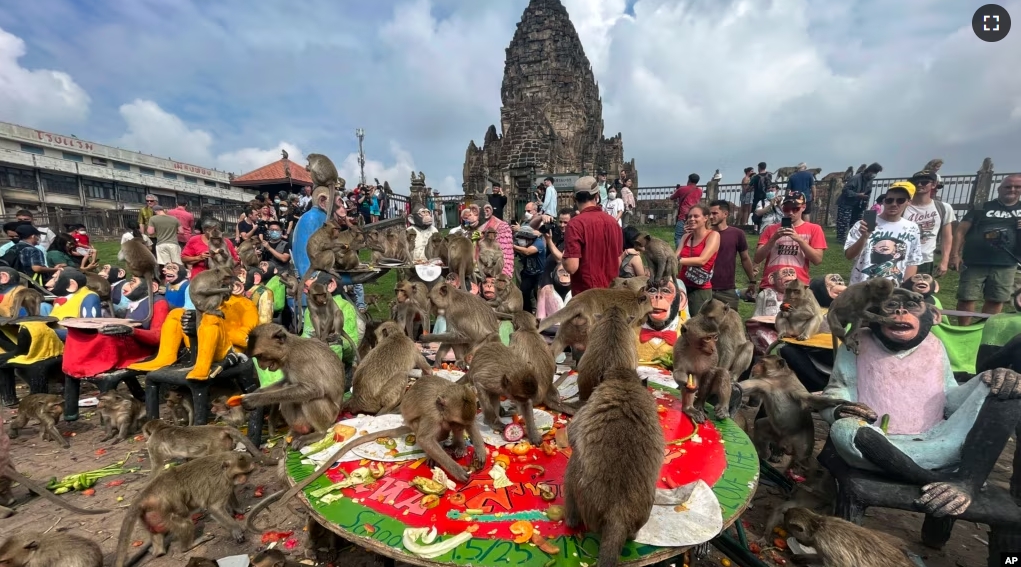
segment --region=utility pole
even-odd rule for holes
[[[364,129],[357,128],[355,132],[359,142],[359,155],[358,160],[360,167],[360,182],[363,186],[366,184],[366,180],[364,168],[365,162],[365,156],[363,148],[363,142],[365,133]]]

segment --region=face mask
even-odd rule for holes
[[[615,192],[609,192],[608,195],[609,199],[615,199],[617,195]]]
[[[471,222],[468,220],[462,220],[462,223],[461,223],[464,228],[468,228],[471,226]]]
[[[534,215],[530,212],[526,211],[524,216],[525,220],[530,220],[533,216]]]
[[[775,193],[773,192],[767,192],[766,195],[766,199],[769,200],[775,198]]]
[[[276,199],[275,198],[274,203],[278,204],[282,202],[281,201],[280,199]]]
[[[279,231],[268,231],[268,235],[271,240],[276,240],[280,238],[281,238],[282,233]]]
[[[86,229],[81,229],[77,232],[79,232],[79,234],[85,235],[86,233]]]

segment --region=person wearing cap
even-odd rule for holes
[[[757,264],[764,261],[762,279],[759,285],[759,289],[771,289],[781,296],[787,284],[795,278],[807,285],[810,281],[809,272],[810,266],[820,264],[827,245],[823,230],[819,225],[805,221],[802,217],[806,202],[804,195],[798,192],[790,192],[784,198],[781,206],[784,218],[790,219],[790,227],[783,222],[765,227],[761,233],[753,260]]]
[[[504,220],[504,210],[508,200],[504,194],[501,184],[495,181],[492,185],[492,193],[488,197],[489,204],[493,207],[494,215],[497,218]]]
[[[675,249],[679,246],[680,241],[685,233],[686,220],[689,210],[699,202],[702,198],[702,191],[697,185],[700,179],[698,174],[693,173],[688,176],[688,182],[686,186],[677,185],[676,190],[669,198],[677,203],[678,209],[677,218],[675,226]]]
[[[13,266],[23,273],[30,276],[39,283],[44,283],[47,276],[56,272],[66,265],[60,264],[48,268],[44,252],[38,246],[41,233],[37,228],[30,224],[21,224],[15,229],[19,240],[15,245],[19,266]]]
[[[180,230],[180,222],[173,216],[169,215],[165,208],[157,204],[153,207],[154,215],[149,221],[147,233],[156,237],[156,254],[157,263],[161,266],[171,263],[181,263],[181,248],[178,242],[178,237]]]
[[[851,274],[849,285],[880,277],[889,279],[899,286],[901,282],[912,277],[922,262],[921,240],[919,226],[903,217],[908,203],[915,194],[916,188],[911,182],[902,181],[891,184],[883,200],[883,210],[877,217],[875,227],[871,230],[866,221],[862,220],[850,230],[845,241],[844,254],[847,259],[855,261]]]
[[[608,202],[607,173],[604,169],[597,172],[597,186],[599,197],[599,204],[605,208]]]
[[[574,196],[579,213],[568,222],[565,233],[565,248],[563,254],[563,266],[571,276],[571,291],[575,296],[586,290],[596,288],[607,288],[619,272],[620,255],[623,248],[623,237],[621,229],[609,215],[605,214],[597,201],[597,180],[589,175],[575,181]]]
[[[138,217],[138,224],[143,233],[147,233],[148,224],[154,213],[153,207],[157,204],[158,201],[156,196],[152,194],[147,194],[145,197],[145,206],[139,210]]]
[[[34,226],[41,232],[37,246],[45,253],[49,245],[56,236],[54,232],[47,227],[43,226],[36,226],[34,219],[33,213],[25,209],[21,209],[16,212],[16,221],[32,224]]]
[[[1017,266],[1016,261],[1008,252],[1021,257],[1021,174],[1011,174],[1004,178],[998,188],[998,198],[968,212],[959,224],[955,232],[949,268],[961,272],[957,296],[957,309],[963,311],[974,311],[978,300],[985,300],[981,312],[989,314],[999,314],[1005,302],[1009,300],[1014,288],[1014,277]],[[959,317],[959,325],[970,325],[971,317]]]
[[[528,225],[524,225],[516,231],[513,248],[515,253],[521,261],[521,269],[519,275],[520,287],[523,297],[523,311],[533,314],[536,304],[536,297],[546,261],[546,249],[544,239],[540,238],[538,233]]]
[[[948,271],[953,239],[952,223],[955,217],[951,205],[933,199],[933,193],[938,182],[937,173],[924,170],[913,175],[910,181],[916,188],[915,193],[908,205],[903,217],[917,224],[920,231],[922,255],[922,263],[916,272],[940,277]],[[941,241],[944,252],[939,263],[935,265],[934,260],[937,241]]]
[[[787,185],[787,190],[801,192],[806,197],[806,207],[802,216],[804,220],[810,221],[810,215],[812,211],[812,206],[815,201],[816,182],[814,174],[808,170],[806,162],[802,162],[797,165],[797,171],[788,178]]]

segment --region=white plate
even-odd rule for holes
[[[723,527],[722,511],[718,500],[710,487],[703,480],[698,480],[690,497],[685,504],[686,510],[679,512],[675,511],[675,506],[654,506],[648,523],[640,529],[634,540],[638,543],[663,547],[676,547],[697,545],[711,540],[721,532]]]
[[[483,423],[483,414],[479,413],[476,418],[483,437],[486,444],[495,447],[502,447],[511,444],[503,438],[503,428],[499,431],[495,431],[490,427]],[[533,415],[536,426],[540,434],[544,434],[552,428],[554,421],[552,414],[538,409],[533,409]],[[504,417],[500,420],[505,424],[511,423],[512,417]],[[504,402],[502,407],[509,408],[515,407],[512,402]],[[526,436],[523,440],[527,440]]]
[[[558,387],[558,391],[563,401],[569,401],[577,398],[579,390],[577,381],[578,377],[577,373],[567,376],[562,384]]]
[[[94,407],[98,406],[98,399],[95,397],[86,398],[80,399],[78,403],[79,407]]]
[[[465,372],[457,370],[452,370],[434,369],[432,374],[452,382],[456,382],[464,376]],[[409,371],[409,375],[417,378],[421,378],[421,370],[416,368]]]
[[[668,387],[676,389],[678,385],[673,379],[672,373],[655,367],[643,366],[638,366],[637,371],[638,375],[643,379],[647,379],[648,381]]]
[[[362,415],[339,422],[341,424],[351,426],[359,432],[364,431],[370,433],[403,426],[403,418],[398,414],[388,414],[380,416]],[[304,447],[301,451],[306,459],[318,466],[332,457],[346,443],[337,443],[325,449],[313,454],[308,454],[308,447]],[[351,462],[360,460],[365,457],[358,456],[358,448],[355,448],[341,459],[340,462]]]
[[[556,373],[559,375],[570,371],[571,369],[569,366],[561,364],[557,364],[556,369]]]

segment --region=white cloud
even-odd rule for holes
[[[296,146],[290,143],[281,141],[273,149],[245,148],[221,154],[216,159],[216,167],[221,170],[233,172],[240,175],[281,159],[281,150],[287,150],[289,160],[299,164],[305,164],[304,153]]]
[[[391,141],[388,148],[395,162],[391,165],[387,165],[382,161],[371,159],[366,159],[364,169],[367,183],[372,183],[377,177],[381,182],[388,181],[394,191],[406,194],[409,190],[411,173],[417,170],[412,156],[395,141]],[[347,182],[348,187],[353,187],[359,183],[360,177],[360,169],[358,159],[358,153],[350,153],[338,165],[338,172]],[[430,183],[427,176],[427,185]]]
[[[25,42],[20,38],[0,28],[0,120],[46,129],[58,129],[81,123],[88,117],[90,98],[86,93],[67,73],[44,69],[30,70],[21,66],[17,60],[27,53]]]
[[[177,116],[164,110],[156,103],[152,101],[139,99],[119,107],[120,113],[127,125],[127,131],[118,141],[119,146],[128,149],[145,152],[155,156],[201,165],[210,164],[213,139],[212,135],[200,129],[191,129]]]

